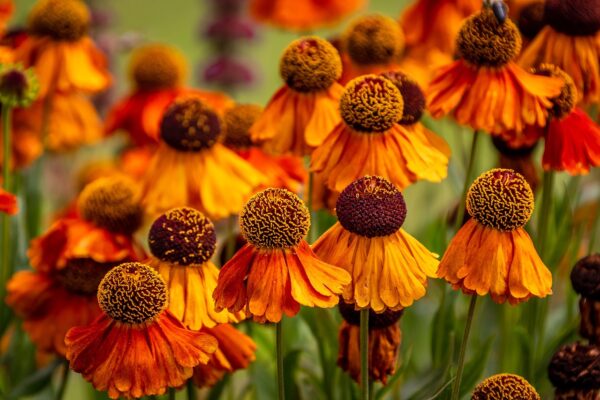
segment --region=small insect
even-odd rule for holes
[[[508,8],[506,4],[505,4],[503,0],[483,0],[484,7],[491,8],[495,16],[499,23],[503,24],[507,17]]]

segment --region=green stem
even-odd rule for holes
[[[283,342],[282,321],[276,324],[276,347],[277,369],[278,393],[278,400],[285,400],[284,376],[283,363]]]
[[[360,369],[361,377],[360,381],[361,387],[361,400],[369,400],[369,368],[368,357],[369,319],[369,308],[365,308],[360,310],[360,341],[359,345],[361,365],[361,371]]]
[[[197,399],[197,395],[195,386],[192,379],[189,379],[187,383],[187,394],[188,400],[195,400]]]
[[[6,191],[11,192],[11,144],[10,140],[11,128],[11,108],[3,104],[1,113],[3,138],[3,187]],[[11,274],[10,259],[11,250],[10,237],[10,226],[11,222],[10,215],[2,214],[2,259],[0,279],[0,293],[4,293],[6,283]]]
[[[375,385],[373,379],[369,378],[369,400],[373,400],[374,399],[375,389]]]
[[[451,400],[458,400],[460,393],[460,388],[464,366],[465,357],[468,340],[474,315],[476,306],[477,299],[477,295],[472,295],[470,302],[466,323],[461,345],[458,362],[456,376],[453,387],[452,393]]]
[[[56,400],[62,400],[63,397],[66,390],[67,385],[70,371],[68,361],[65,361],[63,367],[63,373],[61,379],[60,385],[56,394],[55,399]]]
[[[316,213],[313,209],[313,200],[314,180],[314,176],[313,172],[309,172],[309,176],[307,192],[307,206],[311,216],[311,223],[309,229],[308,236],[308,240],[311,245],[316,241],[317,237],[318,229],[317,222]]]
[[[463,223],[465,212],[465,204],[468,190],[472,181],[472,177],[475,161],[475,156],[478,142],[479,142],[480,133],[476,130],[473,135],[470,154],[465,175],[465,181],[464,183],[460,202],[458,206],[456,219],[455,222],[455,232],[459,230]]]
[[[541,203],[541,211],[538,217],[538,246],[540,257],[545,261],[547,261],[547,256],[546,252],[548,233],[548,224],[550,219],[550,215],[552,202],[552,196],[554,184],[554,171],[545,171],[543,177],[543,189]]]
[[[168,399],[171,400],[175,400],[176,396],[176,393],[174,388],[169,388],[168,391]]]

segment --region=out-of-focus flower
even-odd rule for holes
[[[535,193],[539,185],[540,181],[538,172],[536,168],[536,164],[533,159],[533,154],[538,142],[537,140],[530,144],[523,144],[515,146],[505,140],[500,136],[493,136],[492,139],[493,144],[499,154],[499,167],[503,169],[510,169],[522,175],[531,187],[533,193]]]
[[[512,21],[508,20],[500,24],[491,10],[486,9],[466,20],[458,34],[457,49],[460,59],[439,70],[426,91],[429,110],[434,117],[438,118],[451,113],[458,123],[468,125],[477,130],[483,130],[489,133],[498,133],[509,130],[522,131],[526,125],[544,126],[547,119],[547,108],[551,106],[550,98],[557,96],[560,92],[563,83],[560,79],[533,75],[525,71],[512,61],[520,51],[521,39],[518,30]]]
[[[379,381],[386,385],[388,376],[395,374],[401,338],[401,332],[398,322],[404,310],[394,311],[388,310],[378,315],[369,309],[369,340],[368,344],[369,376],[375,381]],[[360,355],[360,312],[355,310],[353,305],[340,301],[339,309],[343,319],[339,332],[339,347],[337,364],[353,378],[356,382],[360,383],[361,360]]]
[[[249,6],[250,13],[253,18],[260,22],[272,25],[279,28],[296,31],[305,31],[335,24],[341,19],[363,7],[365,0],[251,0]]]
[[[225,40],[250,40],[254,39],[256,35],[254,25],[246,19],[238,15],[227,14],[218,16],[216,19],[210,21],[207,25],[203,24],[202,29],[202,36],[212,40],[222,41]]]
[[[524,49],[530,43],[547,24],[544,15],[544,1],[537,0],[533,1],[530,1],[518,10],[518,18],[516,18],[518,28],[524,40]],[[512,10],[512,8],[509,4],[509,9]]]
[[[255,81],[255,73],[247,60],[241,60],[228,55],[222,55],[209,62],[208,65],[202,67],[202,77],[203,81],[219,84],[227,87],[231,86],[248,85]]]
[[[138,263],[124,263],[107,273],[98,286],[98,303],[103,313],[91,324],[72,328],[66,335],[67,357],[73,370],[78,372],[98,390],[107,391],[110,398],[116,399],[121,396],[137,398],[148,395],[161,395],[169,388],[181,387],[193,372],[193,368],[200,364],[206,364],[217,348],[216,338],[202,332],[196,332],[186,329],[181,322],[168,311],[168,292],[165,282],[158,273],[146,265]]]
[[[330,133],[312,155],[311,170],[323,176],[329,189],[338,193],[355,180],[365,175],[378,175],[390,180],[395,186],[402,189],[417,181],[422,179],[438,182],[446,177],[448,160],[447,147],[441,138],[434,138],[433,134],[414,129],[410,130],[399,124],[403,116],[404,102],[402,94],[392,81],[382,76],[372,75],[364,75],[350,82],[345,89],[339,103],[342,120]],[[414,100],[407,98],[407,102]]]
[[[310,154],[314,148],[320,145],[328,132],[340,121],[338,107],[343,88],[336,81],[341,75],[341,62],[337,50],[326,40],[312,36],[293,41],[285,50],[280,62],[280,74],[285,83],[270,100],[262,114],[251,129],[252,139],[258,143],[263,143],[263,148],[269,152],[276,154],[290,153],[301,156]]]
[[[16,196],[0,188],[0,212],[10,215],[16,215],[18,212],[17,200]]]
[[[593,344],[600,345],[600,254],[596,253],[585,257],[581,259],[576,263],[571,272],[570,278],[574,289],[581,297],[579,304],[581,319],[579,334],[587,339]]]
[[[550,380],[555,387],[555,400],[566,400],[573,399],[592,400],[597,399],[600,392],[600,364],[598,361],[600,358],[600,349],[595,345],[586,345],[579,343],[564,345],[556,351],[552,358],[548,367],[548,375]]]
[[[462,226],[450,243],[439,265],[438,276],[450,282],[454,289],[461,289],[466,294],[483,296],[489,294],[496,303],[503,303],[508,300],[513,305],[527,300],[532,296],[543,298],[552,293],[552,275],[538,255],[529,236],[523,227],[531,216],[534,206],[533,194],[528,183],[520,174],[508,169],[493,169],[479,176],[470,187],[467,197],[466,208],[472,218]]]
[[[6,28],[6,25],[9,19],[11,18],[15,8],[13,0],[0,0],[0,34],[3,34]]]
[[[38,94],[39,84],[35,75],[31,68],[25,69],[20,65],[14,65],[0,64],[0,103],[5,107],[28,107],[34,101]]]
[[[343,297],[345,302],[355,304],[356,308],[369,308],[378,313],[388,310],[398,310],[410,306],[416,300],[425,295],[428,277],[434,277],[438,262],[435,255],[427,250],[423,245],[401,228],[406,216],[406,207],[402,194],[393,184],[381,177],[366,176],[353,182],[341,192],[336,204],[338,222],[321,236],[313,246],[315,253],[325,261],[348,271],[352,277],[352,282],[344,288]]]
[[[517,375],[504,373],[506,374],[499,374],[489,377],[476,386],[472,395],[471,400],[493,400],[497,399],[510,400],[526,399],[531,400],[541,400],[540,396],[537,392],[534,387],[529,384],[525,379]]]
[[[318,259],[304,239],[310,226],[310,215],[308,209],[296,195],[284,189],[270,188],[256,194],[248,201],[240,215],[240,230],[248,242],[220,271],[217,286],[213,294],[217,310],[228,309],[231,313],[244,310],[258,322],[280,322],[283,313],[290,316],[297,314],[301,305],[326,308],[336,305],[343,286],[350,282],[350,276],[342,269],[326,263]]]
[[[553,0],[545,1],[544,18],[547,24],[523,52],[518,60],[523,67],[535,67],[542,63],[550,63],[556,65],[573,78],[578,92],[579,100],[585,104],[596,103],[600,101],[600,29],[600,0],[573,0],[569,1]]]
[[[219,116],[197,97],[185,97],[174,100],[164,113],[161,124],[161,136],[162,142],[154,156],[142,183],[143,199],[147,212],[151,215],[159,214],[176,207],[187,206],[200,210],[210,218],[215,220],[236,214],[242,209],[244,202],[265,180],[264,175],[219,142],[221,134],[221,124]]]

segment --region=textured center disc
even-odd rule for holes
[[[30,12],[28,22],[30,32],[35,35],[45,36],[49,36],[56,40],[75,41],[81,38],[87,33],[90,21],[90,14],[85,4],[79,0],[40,0],[35,5]]]
[[[397,21],[387,16],[376,14],[361,17],[351,24],[345,33],[344,38],[344,47],[353,62],[359,65],[387,64],[399,59],[404,49],[404,36],[401,28]]]
[[[577,91],[573,79],[566,73],[555,65],[549,64],[543,64],[532,70],[534,74],[543,76],[560,78],[565,83],[559,95],[551,99],[552,103],[552,107],[550,110],[550,114],[556,118],[560,119],[570,114],[573,110],[577,102]]]
[[[596,301],[600,301],[600,254],[596,253],[585,257],[581,259],[576,263],[571,272],[570,277],[574,290],[579,294],[586,298]]]
[[[541,400],[540,396],[532,386],[523,378],[517,375],[509,374],[498,374],[490,377],[485,380],[476,387],[471,398],[473,400]]]
[[[382,76],[390,80],[400,91],[403,101],[403,111],[402,116],[398,123],[402,125],[411,125],[419,121],[423,114],[426,105],[425,96],[419,85],[405,74],[399,71],[383,73]]]
[[[557,31],[573,36],[590,36],[596,34],[600,29],[600,0],[546,0],[544,13],[545,21]]]

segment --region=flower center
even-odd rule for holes
[[[404,49],[404,36],[399,24],[393,19],[383,15],[376,14],[362,17],[356,20],[347,30],[344,35],[344,47],[353,62],[359,65],[387,64],[396,60],[400,57]]]
[[[403,310],[393,311],[388,309],[382,313],[376,313],[371,309],[369,309],[369,330],[374,329],[380,329],[385,328],[397,323],[403,314]],[[339,311],[345,321],[351,325],[360,326],[360,311],[355,310],[354,304],[349,304],[340,299],[338,306]]]
[[[240,215],[240,230],[248,242],[257,248],[274,249],[283,249],[295,247],[303,240],[307,233],[310,225],[310,215],[307,208],[297,195],[284,189],[269,188],[254,195],[245,205]]]
[[[246,149],[252,146],[253,144],[249,130],[254,123],[258,118],[264,109],[258,105],[250,104],[239,104],[225,112],[223,119],[223,129],[224,137],[223,141],[226,146],[235,149]]]
[[[98,226],[113,232],[129,234],[137,230],[141,223],[143,211],[139,201],[139,194],[133,181],[123,176],[114,176],[98,179],[87,185],[80,194],[78,201],[78,208],[81,215],[85,220],[89,221]]]
[[[468,192],[466,203],[466,207],[469,213],[475,220],[483,225],[503,231],[512,231],[525,225],[531,216],[534,206],[533,194],[529,185],[523,176],[510,169],[493,169],[479,176],[473,183]]]
[[[550,380],[556,388],[566,390],[574,390],[580,393],[582,397],[574,396],[570,398],[592,399],[596,396],[598,387],[600,387],[600,364],[598,361],[600,358],[600,348],[593,344],[587,345],[580,343],[573,343],[561,347],[553,356],[549,364],[548,373]],[[590,391],[591,397],[582,396],[585,391]]]
[[[538,142],[536,142],[530,145],[526,144],[516,147],[512,145],[500,136],[492,136],[492,142],[495,148],[503,155],[510,157],[525,157],[531,155],[536,147]]]
[[[546,0],[544,14],[546,22],[557,31],[572,36],[588,36],[596,34],[600,29],[600,0]]]
[[[153,255],[163,261],[181,265],[201,264],[209,260],[215,251],[216,243],[216,235],[213,223],[200,212],[191,208],[184,207],[171,210],[157,218],[151,227],[149,234],[149,246]]]
[[[577,91],[573,79],[561,69],[554,65],[550,64],[543,64],[538,67],[533,69],[534,74],[543,76],[560,78],[564,81],[564,85],[559,95],[551,99],[552,103],[552,108],[549,110],[550,114],[556,118],[560,119],[570,114],[573,110],[577,102]]]
[[[88,258],[79,258],[69,260],[66,266],[57,272],[57,279],[65,288],[71,292],[87,295],[95,294],[99,284],[107,272],[114,267],[117,263],[100,263]]]
[[[425,109],[425,97],[423,92],[417,83],[402,72],[397,71],[395,72],[388,72],[381,75],[390,80],[399,90],[402,96],[403,102],[403,108],[402,117],[398,122],[399,124],[406,125],[411,125],[419,121]]]
[[[544,1],[537,1],[526,5],[521,10],[518,20],[518,26],[519,30],[524,37],[531,40],[541,31],[546,24],[546,21],[544,17]]]
[[[200,100],[196,98],[183,98],[177,99],[168,107],[163,116],[161,123],[161,137],[172,148],[180,151],[195,152],[212,147],[216,143],[221,131],[219,116],[214,112]]]
[[[29,15],[29,28],[32,34],[43,36],[49,36],[56,40],[75,41],[81,38],[87,33],[90,21],[90,15],[89,11],[83,2],[79,0],[39,0],[32,9]]]
[[[403,100],[400,92],[393,83],[383,77],[375,75],[365,75],[357,78],[348,83],[344,91],[340,100],[340,110],[342,118],[347,125],[360,132],[370,133],[377,132],[383,132],[389,129],[398,121],[402,118],[403,112]]]
[[[585,257],[579,260],[572,269],[570,277],[574,290],[582,296],[596,301],[600,301],[600,253],[596,253]]]
[[[369,238],[387,236],[396,232],[402,225],[405,219],[407,210],[402,194],[392,183],[379,176],[365,176],[348,185],[341,193],[336,204],[336,211],[339,222],[345,229],[355,234]]]
[[[459,32],[457,40],[457,49],[459,56],[471,64],[477,67],[502,67],[515,58],[521,49],[522,41],[518,30],[512,21],[508,19],[503,23],[499,23],[491,10],[486,9],[468,18],[464,23]]]
[[[173,48],[165,45],[156,44],[147,45],[137,50],[133,55],[129,65],[130,74],[137,88],[143,90],[150,90],[174,88],[182,84],[186,71],[186,65],[185,60],[181,54]]]
[[[9,107],[28,107],[35,99],[38,93],[39,85],[33,69],[25,69],[19,64],[14,65],[8,64],[0,65],[0,103]]]
[[[130,325],[136,325],[150,322],[166,308],[168,303],[168,293],[166,285],[163,279],[155,270],[144,264],[133,262],[119,265],[108,272],[102,280],[98,288],[98,300],[100,308],[112,319]]]
[[[472,400],[516,400],[520,399],[537,400],[541,399],[539,395],[533,387],[524,379],[518,375],[508,374],[498,374],[490,377],[485,380],[476,387],[472,395]]]
[[[328,89],[342,74],[341,60],[338,52],[328,41],[314,36],[309,36],[294,41],[285,49],[280,62],[280,74],[282,78],[289,87],[299,92],[313,92]]]

